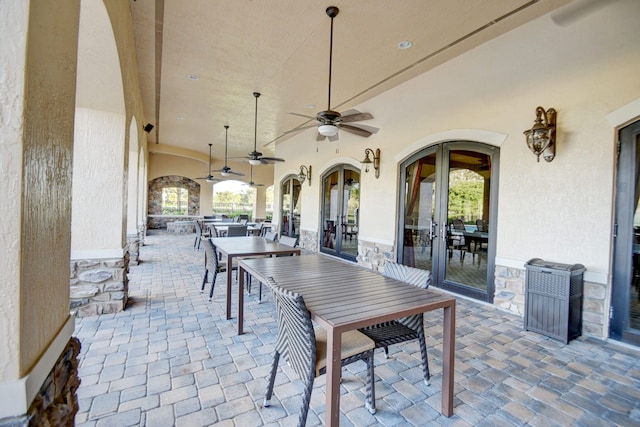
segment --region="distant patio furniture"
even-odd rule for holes
[[[212,243],[211,239],[205,239],[204,245],[205,249],[205,271],[201,289],[201,293],[203,293],[208,279],[209,273],[212,273],[212,282],[208,300],[211,302],[213,294],[216,280],[218,273],[225,272],[227,271],[227,264],[219,260],[216,246]],[[231,266],[231,270],[237,270],[237,267]]]
[[[327,349],[327,335],[324,329],[313,326],[310,314],[301,295],[279,287],[274,280],[270,277],[268,285],[274,297],[278,320],[278,334],[275,347],[275,351],[264,402],[264,407],[269,407],[280,357],[283,356],[285,360],[300,377],[305,384],[298,422],[299,427],[305,426],[315,377],[325,373],[328,354]],[[375,413],[375,388],[373,352],[374,342],[356,330],[343,332],[340,350],[341,367],[362,360],[367,364],[366,401],[365,406],[371,414]]]
[[[203,237],[210,237],[210,233],[208,229],[205,231],[203,231],[202,227],[199,221],[197,220],[193,221],[195,228],[195,235],[194,248],[195,248],[197,244],[197,248],[199,251],[200,244]]]
[[[235,226],[229,227],[227,233],[227,237],[234,237],[247,236],[247,226],[245,225],[241,225],[239,226]]]
[[[292,247],[296,247],[297,243],[297,239],[298,238],[284,235],[281,235],[278,240],[281,244]]]

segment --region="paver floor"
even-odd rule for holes
[[[225,320],[225,274],[218,274],[213,302],[200,292],[203,275],[204,249],[193,249],[193,235],[179,236],[159,233],[147,236],[140,253],[139,265],[130,267],[129,301],[125,312],[77,319],[75,335],[81,340],[79,404],[76,426],[88,426],[296,426],[302,385],[294,373],[281,363],[270,408],[262,406],[277,328],[271,296],[266,293],[258,304],[257,285],[245,301],[245,335],[237,336],[235,319]],[[371,415],[364,407],[364,363],[354,363],[343,370],[341,409],[341,425],[348,426],[613,426],[640,426],[640,350],[583,336],[568,345],[535,333],[523,331],[521,318],[485,304],[458,298],[454,417],[441,417],[441,360],[442,342],[441,311],[424,316],[432,378],[430,387],[423,384],[419,349],[416,342],[390,347],[391,358],[385,359],[382,351],[376,354],[376,415]],[[324,424],[324,376],[315,379],[307,425]]]

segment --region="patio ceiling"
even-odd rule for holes
[[[129,0],[132,12],[141,91],[146,120],[155,126],[149,135],[149,151],[166,153],[174,150],[201,153],[201,160],[207,158],[209,142],[213,144],[214,159],[220,160],[224,157],[225,125],[229,125],[229,157],[244,156],[253,149],[255,100],[251,92],[259,91],[257,148],[267,156],[274,156],[276,145],[298,132],[282,135],[298,127],[316,123],[290,112],[314,116],[318,112],[327,109],[330,19],[325,13],[326,6],[335,5],[341,9],[334,21],[334,41],[331,109],[345,111],[428,70],[569,2],[565,0],[486,0],[475,2],[464,0],[372,0],[355,2],[343,0],[268,0],[188,0]],[[414,44],[410,49],[398,49],[398,43],[407,39]],[[375,118],[361,124],[376,126],[376,111],[369,111]],[[307,130],[309,141],[315,141],[315,131]]]

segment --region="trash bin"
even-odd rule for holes
[[[566,344],[571,340],[581,335],[582,329],[583,283],[584,266],[580,264],[569,265],[545,261],[539,258],[530,259],[525,265],[526,274],[525,311],[524,324],[525,330],[537,332],[562,341]]]

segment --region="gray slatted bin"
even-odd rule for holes
[[[538,258],[533,258],[525,264],[526,272],[525,310],[524,324],[525,330],[537,332],[562,341],[566,344],[571,340],[581,335],[582,329],[583,281],[584,266],[580,264],[572,265],[548,262]]]

